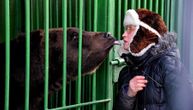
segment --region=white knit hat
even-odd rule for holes
[[[123,24],[125,28],[127,25],[134,25],[138,27],[139,25],[147,29],[155,34],[160,38],[161,38],[161,35],[154,29],[147,24],[142,21],[140,21],[139,16],[135,10],[131,9],[129,9],[128,11],[127,9],[125,16]]]
[[[126,12],[123,24],[125,28],[127,25],[132,25],[139,26],[140,24],[139,16],[138,15],[135,10],[131,9]]]

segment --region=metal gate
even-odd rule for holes
[[[66,49],[64,49],[64,53],[63,74],[63,88],[61,92],[56,92],[51,101],[48,101],[48,97],[49,59],[49,39],[48,41],[49,36],[48,32],[49,28],[63,27],[64,33],[64,47],[66,47],[66,31],[67,27],[77,27],[80,29],[79,40],[79,53],[80,59],[82,49],[81,46],[81,42],[82,30],[95,31],[107,31],[112,33],[117,39],[121,39],[121,33],[123,33],[123,28],[122,23],[125,11],[131,8],[137,9],[138,8],[146,8],[155,12],[159,13],[164,19],[170,31],[176,31],[180,30],[177,25],[181,14],[177,13],[182,8],[175,8],[181,5],[178,0],[0,0],[0,41],[6,43],[6,52],[1,54],[5,54],[6,58],[5,69],[5,79],[5,89],[0,91],[5,91],[5,97],[0,97],[0,98],[4,98],[4,102],[0,102],[0,103],[4,103],[4,110],[9,110],[10,104],[9,95],[10,85],[9,87],[10,69],[10,39],[14,38],[19,32],[26,32],[26,72],[25,95],[25,105],[22,109],[29,110],[30,80],[30,31],[38,29],[44,29],[46,38],[45,47],[45,81],[44,104],[45,110],[60,110],[67,109],[74,110],[72,109],[83,110],[112,110],[113,102],[116,92],[116,80],[119,74],[114,70],[119,67],[115,65],[110,65],[110,61],[114,59],[115,55],[111,50],[109,56],[102,65],[97,71],[97,73],[91,76],[81,77],[81,59],[79,60],[78,67],[79,65],[78,77],[77,81],[66,84]]]

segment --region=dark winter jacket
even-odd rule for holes
[[[122,55],[126,62],[127,62],[127,66],[122,69],[119,76],[118,84],[118,88],[119,92],[118,93],[117,100],[115,101],[114,110],[193,110],[193,93],[192,84],[188,76],[189,75],[185,70],[181,64],[178,50],[176,46],[176,39],[175,34],[171,33],[167,33],[159,42],[158,44],[148,50],[143,56],[139,57],[135,57],[129,54],[124,54]],[[137,75],[144,75],[148,81],[146,88],[142,91],[138,92],[135,97],[129,97],[127,94],[128,86],[130,79]]]

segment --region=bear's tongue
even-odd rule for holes
[[[120,40],[116,40],[115,42],[114,40],[114,45],[121,45],[121,44]]]

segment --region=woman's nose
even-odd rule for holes
[[[122,38],[126,37],[127,36],[127,32],[125,31],[122,36]]]

